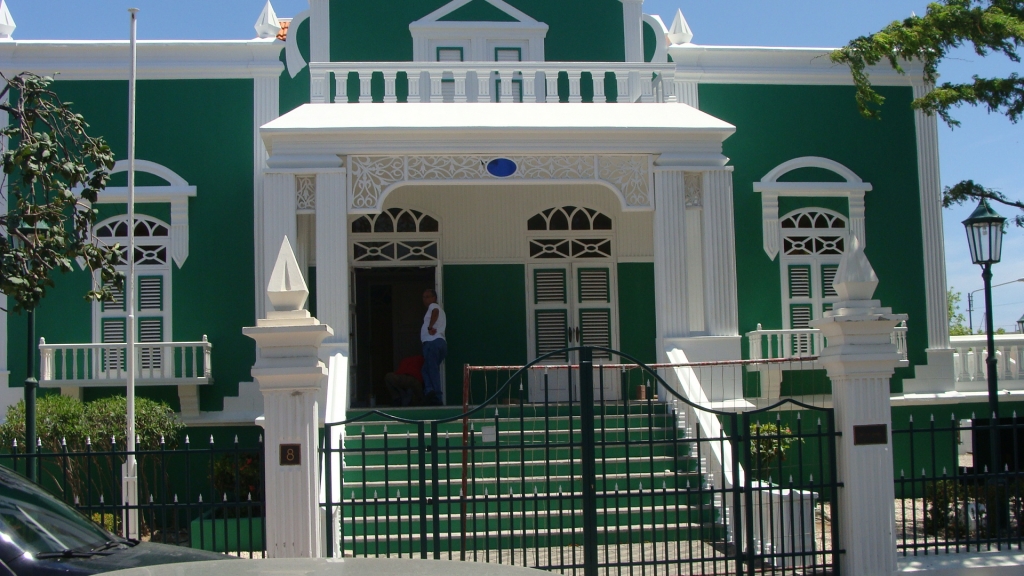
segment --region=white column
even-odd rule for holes
[[[317,317],[334,329],[334,336],[328,339],[327,343],[338,344],[349,343],[349,290],[347,188],[347,179],[344,171],[317,174],[316,248],[317,278]]]
[[[287,239],[282,242],[277,261],[268,283],[267,297],[272,308],[265,319],[258,320],[256,327],[243,328],[243,333],[256,341],[261,351],[251,372],[264,397],[264,425],[267,454],[265,465],[266,499],[266,530],[268,555],[273,558],[322,557],[322,533],[319,509],[319,462],[317,451],[319,436],[319,398],[327,376],[327,369],[317,356],[321,342],[332,334],[332,329],[311,316],[302,308],[309,294]]]
[[[268,155],[264,142],[259,133],[260,127],[279,116],[279,79],[276,77],[254,78],[254,170],[254,255],[255,269],[254,278],[256,299],[255,304],[255,318],[261,317],[265,310],[265,261],[263,239],[263,198],[264,182],[263,171],[266,166]]]
[[[283,239],[287,237],[291,245],[295,245],[297,240],[296,199],[296,189],[295,174],[275,172],[263,174],[263,194],[262,235],[257,242],[257,246],[262,246],[262,268],[264,272],[259,281],[260,288],[258,294],[265,292],[270,272],[274,266],[278,251]],[[262,317],[267,310],[265,297],[260,299],[264,301],[264,309],[257,313],[257,318]]]
[[[659,351],[663,350],[665,339],[682,338],[689,335],[687,272],[687,232],[685,174],[682,170],[660,169],[655,172],[654,256],[656,310]]]
[[[711,170],[704,173],[703,187],[705,302],[705,325],[710,336],[738,336],[737,274],[736,267],[732,174],[732,170]]]
[[[877,576],[894,574],[896,570],[893,464],[891,429],[890,380],[900,357],[890,339],[891,330],[907,315],[892,314],[890,308],[882,308],[879,301],[871,299],[878,282],[858,241],[854,238],[837,271],[835,286],[841,300],[822,319],[812,322],[813,327],[821,329],[829,344],[819,356],[832,382],[836,429],[841,435],[837,441],[837,480],[844,485],[839,489],[836,514],[839,522],[839,542],[833,546],[845,551],[840,560],[842,573],[848,576]],[[876,438],[868,438],[867,431],[877,432]]]
[[[330,62],[330,0],[310,0],[310,62]]]
[[[677,102],[699,109],[699,91],[697,82],[692,82],[676,79],[674,82],[674,89]]]
[[[937,123],[937,116],[917,110],[915,116],[917,144],[925,275],[925,293],[927,313],[928,347],[932,349],[950,349],[946,293],[946,275],[944,257],[944,240],[942,216],[942,195],[940,177]],[[929,91],[930,86],[914,83],[913,88],[915,98],[920,98]]]
[[[643,0],[620,0],[623,5],[624,38],[625,46],[625,62],[644,62],[643,34],[642,23],[643,15],[642,8],[643,4]]]

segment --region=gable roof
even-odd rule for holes
[[[449,21],[447,17],[472,3],[483,3],[485,2],[506,15],[516,22],[531,24],[539,24],[539,22],[523,12],[513,7],[503,0],[452,0],[452,1],[431,13],[414,23],[417,24],[432,23],[442,21]],[[511,20],[493,20],[496,21],[509,21]]]

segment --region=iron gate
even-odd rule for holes
[[[618,351],[584,346],[555,352],[515,371],[481,405],[439,419],[419,420],[373,410],[326,426],[321,449],[327,552],[333,555],[412,557],[497,562],[589,576],[600,574],[751,574],[755,572],[838,573],[835,508],[835,430],[832,410],[787,400],[757,411],[738,413],[713,410],[684,398],[653,369]],[[548,391],[559,377],[574,391],[562,402],[551,401]],[[557,369],[542,362],[559,355],[579,360]]]

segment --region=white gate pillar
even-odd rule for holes
[[[266,292],[270,310],[266,319],[257,320],[257,327],[243,328],[243,334],[255,340],[260,352],[251,373],[264,396],[264,424],[267,456],[265,464],[266,528],[268,555],[273,558],[322,557],[321,519],[319,514],[318,467],[319,412],[318,401],[328,370],[318,357],[321,342],[333,334],[333,330],[312,317],[303,307],[308,296],[308,291],[287,237],[284,237]]]
[[[908,316],[893,313],[872,299],[878,280],[857,239],[851,235],[850,245],[842,259],[833,283],[840,299],[822,319],[812,322],[812,326],[821,330],[828,344],[819,357],[832,382],[836,426],[841,435],[836,443],[838,479],[845,485],[838,489],[837,508],[839,540],[833,547],[846,551],[841,557],[841,571],[848,576],[881,576],[894,574],[897,569],[894,509],[894,484],[891,427],[890,379],[901,357],[890,339],[893,328]]]

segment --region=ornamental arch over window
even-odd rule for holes
[[[780,222],[783,252],[784,256],[814,256],[818,255],[841,256],[845,248],[848,224],[843,215],[824,209],[814,208],[794,211],[782,218]]]
[[[351,226],[351,233],[356,234],[385,233],[439,233],[439,223],[435,218],[412,209],[390,208],[378,214],[361,216],[354,221]]]
[[[352,242],[352,261],[361,264],[411,262],[435,262],[439,260],[439,244],[440,228],[438,220],[417,210],[397,208],[387,209],[378,214],[360,216],[351,222]]]
[[[571,206],[548,208],[528,219],[527,228],[532,236],[529,241],[529,256],[534,259],[609,258],[613,256],[611,234],[613,221],[608,216],[590,208]]]

